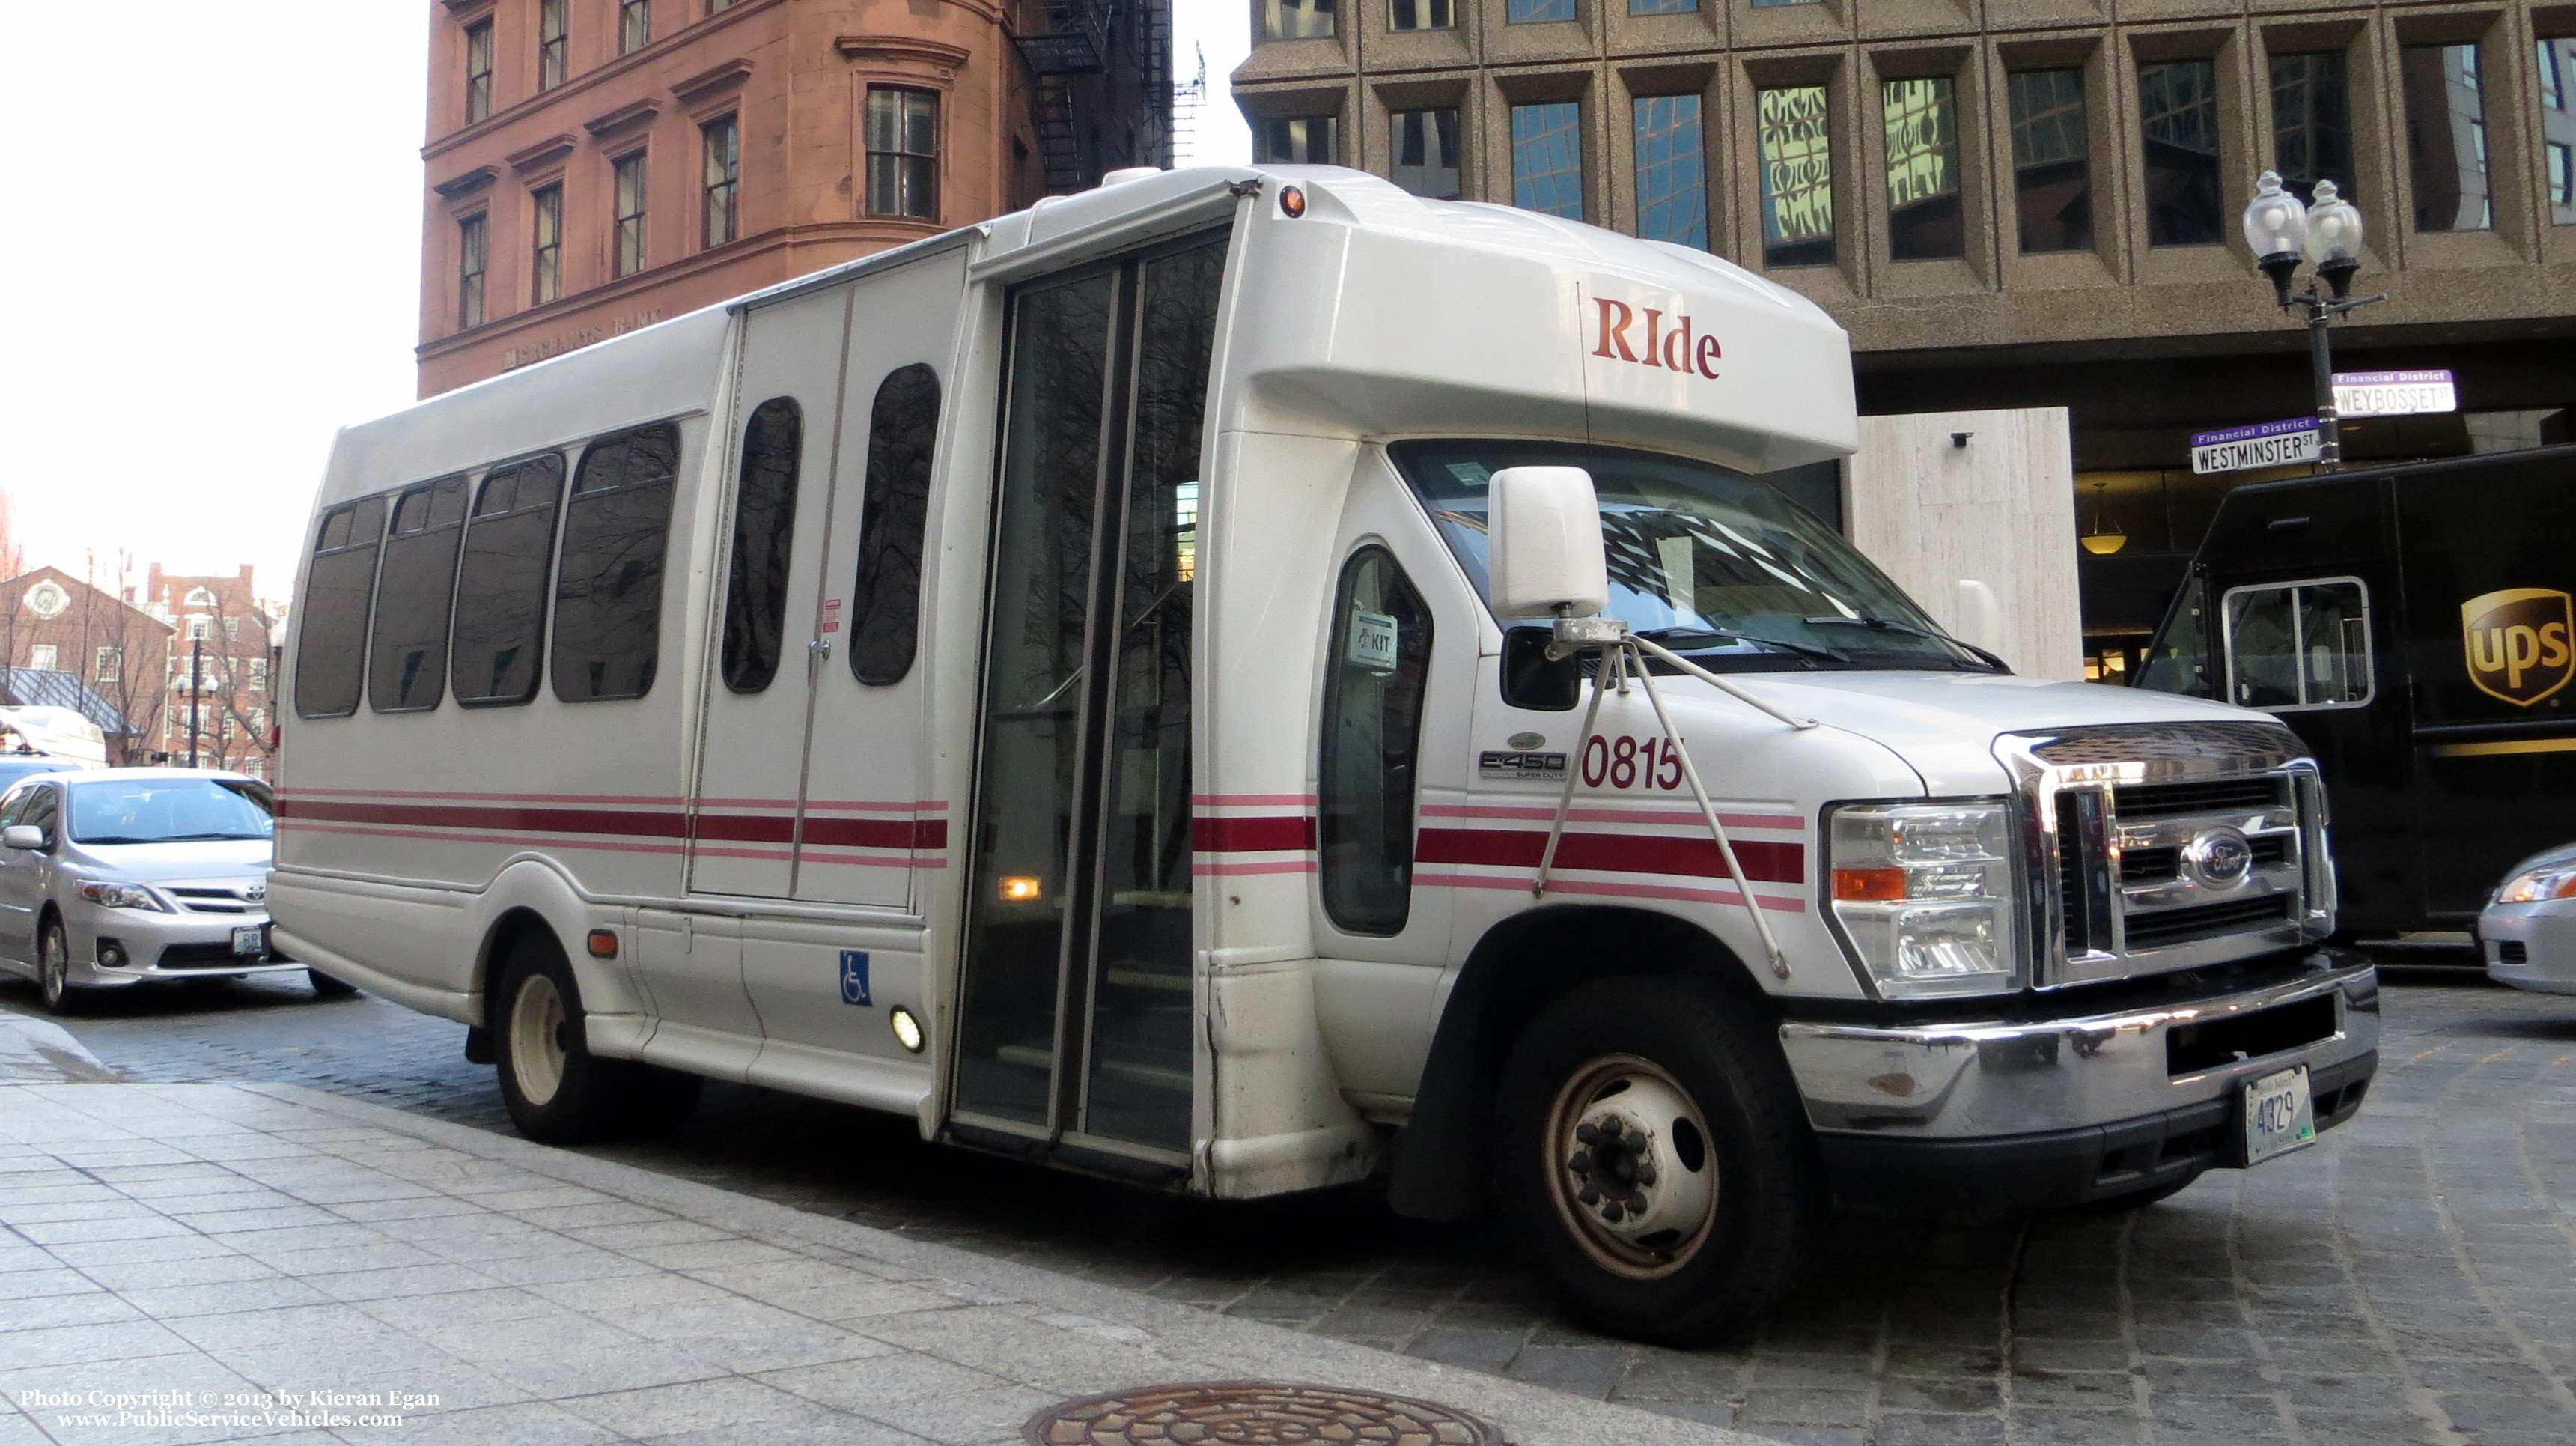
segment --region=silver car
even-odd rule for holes
[[[71,1013],[87,990],[126,987],[145,981],[225,978],[303,969],[271,949],[265,896],[273,852],[270,792],[264,784],[234,772],[184,769],[109,769],[30,775],[0,795],[0,969],[35,977],[50,1011]],[[317,992],[342,993],[345,987],[316,974]]]
[[[2478,935],[2490,977],[2515,987],[2545,993],[2576,994],[2576,843],[2550,849],[2523,861],[2507,877],[2479,918]]]

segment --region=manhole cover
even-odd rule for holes
[[[1028,1440],[1038,1446],[1138,1446],[1142,1443],[1207,1443],[1211,1446],[1302,1446],[1306,1443],[1364,1446],[1508,1446],[1496,1428],[1466,1413],[1424,1401],[1340,1388],[1271,1384],[1213,1383],[1152,1387],[1069,1402],[1040,1411],[1026,1426]]]

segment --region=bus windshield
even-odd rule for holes
[[[2000,665],[1949,636],[1890,580],[1833,531],[1759,478],[1707,463],[1613,448],[1507,440],[1427,440],[1393,444],[1390,453],[1481,595],[1486,595],[1487,492],[1492,474],[1505,468],[1532,465],[1578,466],[1590,472],[1599,501],[1610,587],[1609,615],[1704,668],[1750,671],[1819,668],[1994,670]]]

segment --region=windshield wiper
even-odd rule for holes
[[[1810,625],[1837,625],[1859,626],[1881,631],[1888,631],[1953,645],[1966,650],[1996,670],[2009,673],[2009,666],[1998,656],[1987,650],[1957,638],[1896,620],[1874,617],[1853,617],[1828,615],[1804,618],[1804,622]]]
[[[1773,647],[1805,655],[1846,663],[1853,661],[1848,654],[1826,646],[1758,635],[1727,629],[1676,626],[1638,631],[1634,636],[1663,645],[1677,652],[1685,652],[1691,649],[1680,645],[1682,639],[1699,638],[1744,642]]]

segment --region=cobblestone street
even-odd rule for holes
[[[2576,1442],[2576,1001],[2512,993],[2471,977],[2416,971],[2391,981],[2382,1074],[2359,1119],[2313,1149],[2248,1172],[2218,1172],[2167,1203],[2126,1215],[2063,1214],[1988,1223],[1840,1220],[1823,1266],[1763,1339],[1747,1349],[1684,1353],[1602,1339],[1553,1316],[1493,1235],[1394,1220],[1362,1192],[1230,1208],[1174,1200],[918,1144],[908,1123],[750,1089],[713,1086],[691,1125],[669,1140],[589,1153],[806,1209],[1259,1320],[1796,1442]],[[508,1131],[489,1072],[461,1060],[461,1029],[370,999],[319,1001],[296,984],[267,982],[115,1001],[69,1027],[109,1065],[136,1081],[261,1080],[297,1083],[481,1128]],[[4,985],[0,1007],[35,1012],[32,988]]]

